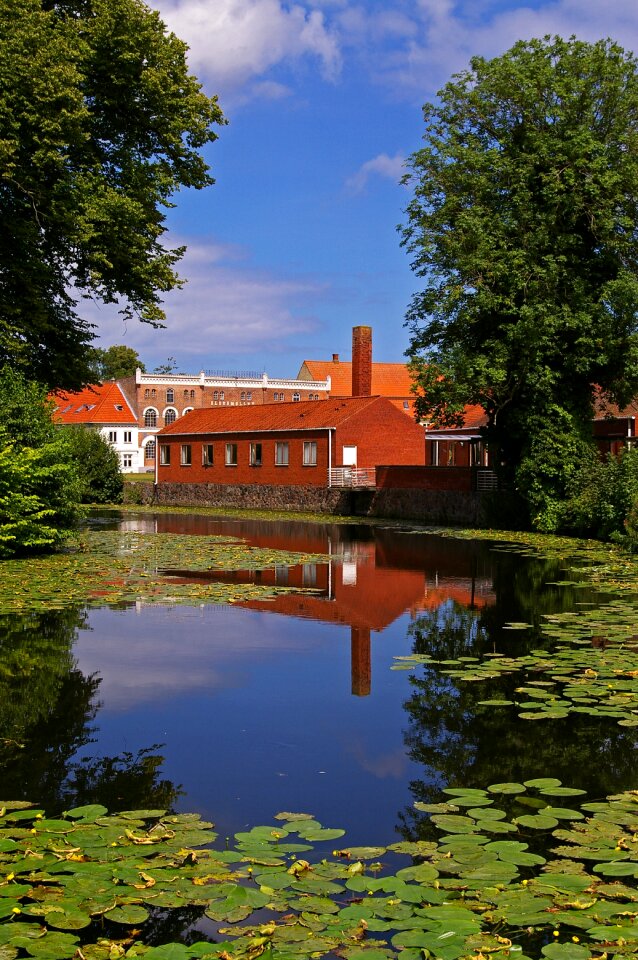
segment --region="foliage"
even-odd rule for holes
[[[40,960],[64,960],[80,954],[88,960],[144,956],[151,960],[290,958],[340,956],[352,960],[416,960],[425,955],[447,960],[488,955],[503,960],[515,953],[559,960],[586,960],[596,953],[637,956],[638,855],[633,847],[637,794],[629,791],[594,803],[582,802],[583,791],[563,785],[558,778],[538,777],[521,783],[502,781],[483,789],[447,788],[442,803],[415,805],[431,815],[439,839],[354,847],[347,845],[321,856],[321,849],[343,836],[344,830],[325,828],[308,813],[277,813],[275,823],[236,833],[232,847],[214,848],[213,825],[192,814],[171,814],[162,809],[134,809],[112,815],[100,804],[84,804],[54,819],[26,803],[8,801],[0,811],[2,836],[0,938],[5,957],[15,958],[20,947]],[[216,939],[152,946],[155,927],[166,913],[193,907],[188,922],[204,914],[217,930]],[[392,870],[378,860],[387,855],[409,857],[408,865]]]
[[[92,351],[92,361],[91,365],[95,375],[92,379],[101,382],[108,380],[115,380],[135,375],[137,367],[144,373],[146,367],[135,350],[125,345],[113,345],[105,349],[95,347]]]
[[[118,455],[109,442],[97,431],[77,425],[61,428],[62,437],[69,448],[71,458],[76,464],[81,486],[80,499],[82,503],[95,503],[104,504],[121,502],[123,494],[123,479]]]
[[[638,502],[638,450],[623,450],[620,454],[602,459],[596,456],[585,461],[574,477],[568,489],[569,497],[563,507],[561,521],[563,528],[579,535],[587,535],[606,540],[625,533],[625,522]]]
[[[638,80],[636,59],[609,40],[593,44],[548,37],[516,44],[508,53],[489,61],[478,57],[441,90],[439,103],[424,105],[425,145],[412,156],[406,181],[414,190],[401,236],[425,288],[414,296],[405,321],[411,329],[410,355],[419,390],[417,411],[442,426],[461,422],[465,404],[479,404],[487,414],[486,438],[499,453],[503,474],[526,497],[532,521],[542,530],[555,524],[555,502],[563,497],[592,426],[592,385],[599,385],[601,399],[624,405],[638,392],[638,278],[635,267],[638,250]],[[544,455],[549,441],[551,448],[547,468]]]
[[[200,149],[216,138],[212,127],[224,121],[216,100],[207,98],[186,66],[186,46],[166,29],[159,16],[140,0],[75,0],[46,4],[38,0],[0,0],[0,127],[4,133],[0,148],[2,241],[0,249],[0,360],[29,371],[29,375],[56,388],[76,388],[89,381],[91,325],[82,317],[70,290],[108,302],[122,302],[122,314],[158,325],[164,320],[160,296],[180,283],[173,268],[184,250],[164,248],[160,242],[165,229],[165,211],[179,187],[202,188],[213,182]]]
[[[5,367],[0,373],[0,395],[5,413],[0,430],[0,558],[26,552],[38,552],[58,546],[68,535],[79,517],[80,487],[72,451],[55,428],[51,419],[51,408],[41,387],[28,382],[20,375]]]

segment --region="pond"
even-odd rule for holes
[[[398,527],[217,518],[184,514],[143,515],[100,513],[90,521],[91,531],[153,536],[165,546],[148,576],[178,589],[213,583],[243,599],[236,603],[176,602],[123,597],[113,604],[62,602],[0,617],[0,754],[3,797],[35,801],[52,814],[83,803],[100,802],[112,810],[141,807],[196,811],[215,823],[222,838],[270,820],[278,810],[312,812],[321,823],[345,828],[350,844],[385,843],[427,834],[430,818],[413,805],[439,801],[444,787],[484,787],[491,783],[553,776],[595,798],[636,786],[636,727],[582,706],[535,723],[519,717],[511,703],[536,693],[514,694],[521,674],[490,675],[466,682],[453,675],[485,655],[515,657],[550,647],[551,639],[541,629],[549,616],[603,601],[570,573],[565,584],[564,560],[537,558],[487,542],[456,539]],[[211,571],[170,552],[171,537],[192,537],[192,556],[207,541],[246,544],[262,562]],[[422,654],[451,664],[407,664],[394,658]],[[532,679],[541,695],[547,677]]]

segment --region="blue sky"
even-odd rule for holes
[[[217,183],[205,191],[181,192],[169,217],[168,245],[187,244],[188,250],[179,271],[188,284],[166,298],[167,326],[163,331],[123,321],[106,308],[88,304],[85,316],[98,325],[100,347],[124,342],[137,350],[149,369],[173,356],[180,371],[223,370],[268,372],[272,376],[296,376],[303,359],[350,358],[352,325],[367,324],[373,327],[374,359],[400,363],[409,340],[402,319],[416,284],[397,232],[410,193],[399,183],[405,158],[419,147],[422,133],[421,108],[472,55],[497,56],[519,39],[558,34],[591,41],[610,36],[628,50],[638,52],[638,5],[635,0],[560,0],[519,3],[514,0],[298,0],[152,0],[170,29],[189,44],[191,67],[209,94],[217,93],[228,122],[206,154]]]

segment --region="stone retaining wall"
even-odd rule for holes
[[[337,488],[266,486],[165,483],[158,485],[156,493],[153,483],[130,482],[124,486],[124,502],[131,504],[138,503],[146,505],[208,507],[317,513],[337,515],[411,520],[438,525],[466,525],[473,526],[516,525],[517,504],[511,495],[500,493],[387,488],[366,490],[352,490]]]

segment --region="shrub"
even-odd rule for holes
[[[121,503],[123,494],[123,478],[121,474],[119,456],[103,436],[94,430],[79,426],[61,428],[61,433],[76,463],[81,486],[80,498],[82,503]]]

